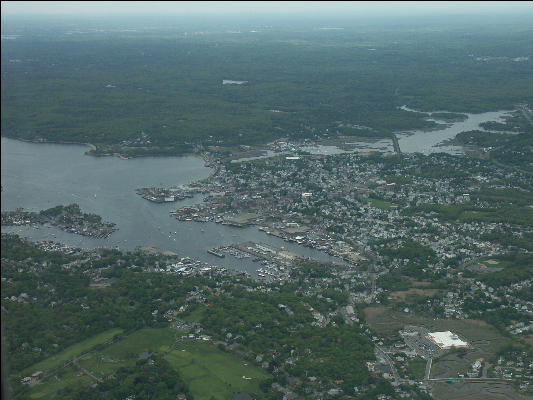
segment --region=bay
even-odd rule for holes
[[[202,201],[202,195],[175,203],[154,203],[146,201],[136,194],[135,190],[140,187],[181,185],[205,178],[210,174],[211,169],[204,166],[203,160],[196,157],[149,157],[124,160],[116,157],[94,157],[85,155],[86,146],[74,145],[31,143],[1,138],[1,176],[2,182],[1,211],[14,210],[18,207],[36,211],[56,206],[77,203],[84,212],[101,215],[104,220],[116,223],[119,230],[106,239],[89,238],[65,232],[52,227],[2,227],[2,232],[16,233],[35,241],[52,240],[69,245],[88,249],[101,247],[112,248],[117,246],[122,250],[132,250],[138,246],[150,245],[211,264],[248,272],[254,275],[259,265],[247,259],[240,260],[229,257],[222,259],[207,253],[208,249],[218,246],[249,241],[262,242],[278,247],[282,246],[297,254],[324,261],[340,261],[325,253],[266,234],[255,227],[239,228],[212,223],[181,222],[170,216],[168,212],[179,207]]]

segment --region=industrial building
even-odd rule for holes
[[[462,340],[455,334],[450,331],[445,331],[443,332],[432,332],[428,333],[429,339],[437,345],[441,349],[449,349],[453,347],[468,347],[468,343]]]

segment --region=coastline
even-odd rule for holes
[[[6,136],[2,135],[1,137],[9,139],[18,140],[23,142],[41,144],[54,144],[77,145],[82,145],[87,146],[92,150],[94,151],[98,149],[97,148],[94,144],[86,142],[82,142],[60,141],[53,141],[42,139],[27,139],[16,137]]]
[[[201,158],[205,161],[207,161],[204,156],[196,153],[185,153],[173,155],[161,154],[137,155],[130,156],[126,156],[121,153],[116,152],[112,153],[100,154],[95,154],[92,152],[97,150],[97,146],[91,143],[87,142],[58,141],[52,141],[44,139],[28,139],[3,135],[0,137],[8,139],[16,140],[29,143],[42,144],[74,145],[80,145],[89,147],[89,150],[84,153],[86,155],[96,157],[102,157],[115,156],[122,160],[126,160],[134,158],[149,157],[183,157],[188,156]]]

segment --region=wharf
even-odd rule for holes
[[[219,248],[214,248],[207,250],[208,253],[216,256],[220,258],[224,258],[225,256],[225,254],[221,253]]]

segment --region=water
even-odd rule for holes
[[[207,177],[211,171],[199,157],[152,157],[124,160],[114,157],[93,157],[84,155],[86,146],[29,143],[1,138],[1,178],[2,182],[1,205],[2,210],[13,210],[19,207],[36,211],[62,204],[78,203],[84,212],[95,213],[102,216],[104,220],[116,223],[119,230],[106,239],[89,238],[65,232],[53,227],[2,227],[2,232],[18,233],[35,241],[52,240],[81,248],[112,247],[118,246],[122,250],[132,250],[139,245],[151,245],[212,264],[236,269],[254,274],[259,266],[248,259],[238,260],[228,257],[222,259],[206,253],[208,249],[217,246],[248,241],[264,242],[278,247],[284,246],[294,253],[325,261],[335,260],[325,253],[292,243],[288,243],[279,238],[268,235],[254,227],[238,228],[212,223],[180,222],[168,214],[171,210],[201,201],[201,195],[180,202],[159,204],[146,201],[135,193],[135,188],[151,186],[169,186],[189,183]]]
[[[438,123],[442,126],[442,129],[429,131],[419,130],[397,133],[400,148],[403,153],[412,153],[417,152],[427,154],[438,152],[444,152],[452,154],[464,154],[463,146],[441,145],[442,142],[454,138],[459,133],[464,131],[477,130],[485,131],[479,124],[491,121],[500,122],[504,121],[503,117],[510,114],[513,111],[496,111],[489,112],[477,114],[465,114],[468,118],[462,121],[443,124],[442,121],[430,118],[427,119]],[[403,110],[413,112],[419,112],[406,107],[402,107]],[[438,111],[442,113],[447,111]]]
[[[479,125],[485,122],[504,122],[504,117],[508,115],[513,111],[495,111],[477,114],[462,113],[467,117],[464,121],[450,122],[445,123],[441,120],[428,117],[427,120],[432,121],[438,124],[437,128],[431,131],[421,130],[415,130],[396,133],[402,153],[413,153],[418,152],[424,154],[443,152],[457,155],[464,154],[464,147],[442,143],[454,138],[459,133],[464,131],[477,130],[490,132]],[[305,145],[299,146],[298,149],[316,155],[329,155],[366,152],[394,152],[392,141],[388,138],[375,140],[354,138],[344,143],[344,149],[332,144],[327,145],[323,144]],[[276,153],[268,150],[266,155],[235,160],[231,162],[238,162],[270,157],[281,154],[289,154],[288,152]],[[423,113],[403,105],[402,110],[410,112]],[[434,111],[423,114],[444,113],[448,111]],[[497,132],[501,133],[516,133],[514,132]]]

